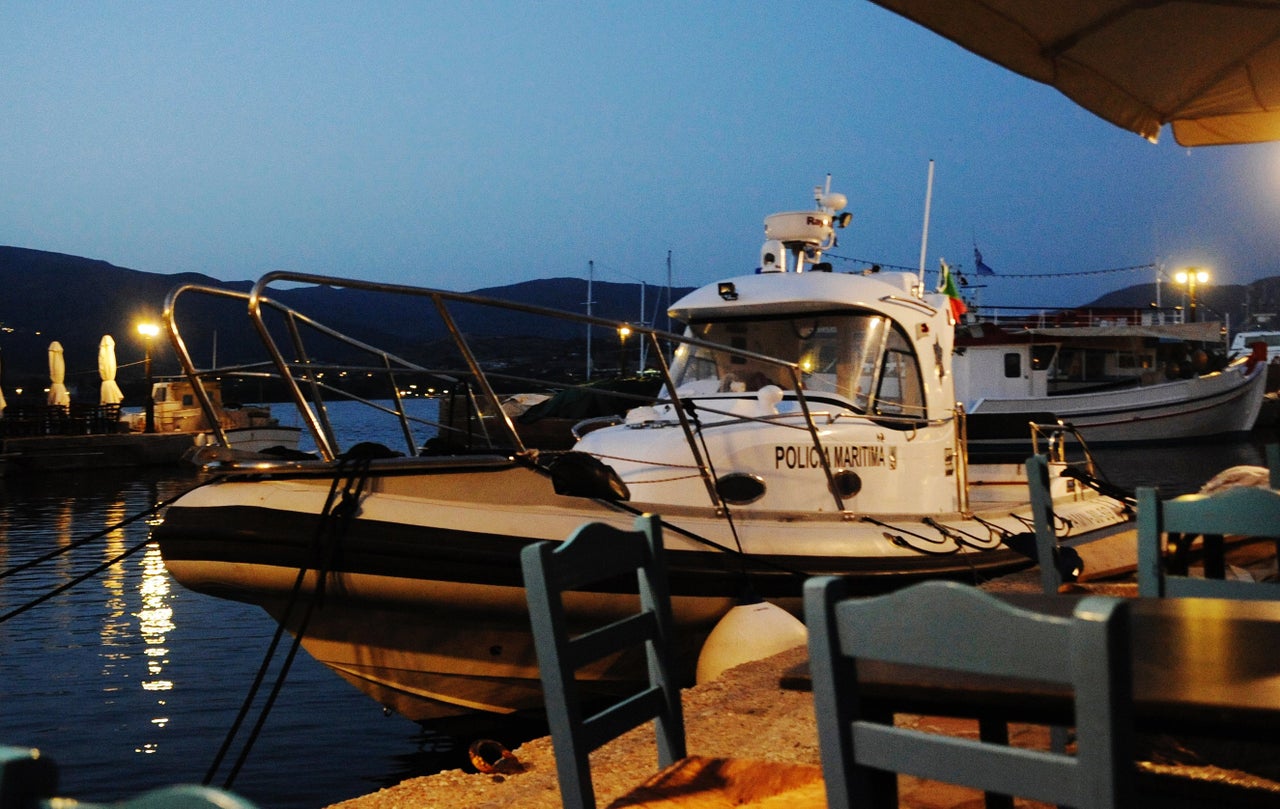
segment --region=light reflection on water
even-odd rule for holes
[[[95,801],[117,800],[164,784],[200,782],[215,756],[259,666],[276,625],[259,608],[188,592],[170,579],[156,546],[149,545],[89,580],[0,625],[0,744],[37,747],[61,765],[59,794]],[[461,765],[463,752],[401,717],[384,717],[381,707],[302,653],[297,659],[250,758],[232,788],[264,807],[318,807],[373,791],[407,777]],[[198,483],[195,473],[184,469],[124,470],[0,478],[0,569],[8,569],[111,526]],[[151,526],[142,519],[44,564],[0,581],[0,614],[5,614],[146,540]],[[220,784],[228,769],[225,765],[213,783]]]
[[[192,593],[174,584],[153,545],[88,581],[0,626],[0,743],[38,747],[63,766],[59,792],[86,800],[113,800],[161,785],[200,782],[233,720],[276,627],[255,607]],[[265,807],[322,807],[416,775],[461,765],[463,750],[450,748],[448,739],[424,736],[417,726],[399,717],[384,717],[380,707],[304,654],[299,659],[234,790]],[[195,473],[179,470],[112,471],[0,479],[0,569],[6,569],[90,535],[198,483]],[[1111,479],[1120,485],[1157,484],[1170,493],[1193,489],[1217,471],[1241,463],[1261,463],[1262,449],[1250,442],[1218,442],[1190,447],[1094,451]],[[145,541],[151,526],[140,520],[40,567],[0,581],[0,615]],[[339,424],[348,411],[336,405],[330,416]],[[366,431],[357,440],[380,440],[377,431]]]

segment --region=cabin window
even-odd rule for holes
[[[1020,378],[1022,375],[1022,367],[1021,354],[1014,352],[1004,353],[1004,376],[1007,378]]]
[[[1056,350],[1055,346],[1051,345],[1037,345],[1031,347],[1031,364],[1032,370],[1041,371],[1049,368],[1053,360]]]
[[[921,376],[914,352],[908,340],[896,329],[891,329],[887,337],[883,363],[874,404],[874,412],[881,415],[902,416],[912,418],[922,418],[925,414],[925,406]]]
[[[680,347],[671,372],[681,395],[701,395],[718,392],[751,392],[771,383],[785,390],[796,388],[796,377],[808,395],[833,394],[849,400],[857,409],[887,415],[923,416],[925,411],[923,379],[911,340],[887,318],[870,314],[841,312],[780,318],[701,323],[690,326],[689,335],[727,347],[723,349]],[[748,351],[774,360],[736,354],[735,350]]]

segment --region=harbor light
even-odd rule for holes
[[[160,332],[160,327],[153,322],[144,321],[137,324],[137,331],[143,337],[145,349],[144,360],[144,368],[146,389],[145,406],[145,433],[155,433],[153,381],[151,351],[151,342]]]
[[[1202,269],[1192,267],[1177,272],[1174,277],[1176,283],[1186,286],[1188,299],[1188,322],[1197,322],[1196,287],[1209,281],[1209,273]]]
[[[631,335],[632,330],[628,324],[622,324],[617,327],[617,332],[619,339],[619,375],[625,375],[627,362],[627,338]]]

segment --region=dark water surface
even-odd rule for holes
[[[94,801],[115,800],[161,785],[202,782],[238,713],[275,631],[275,623],[260,608],[188,592],[168,577],[157,548],[149,545],[90,579],[29,610],[0,621],[0,745],[36,747],[61,765],[59,794]],[[466,742],[427,732],[403,717],[383,715],[383,709],[301,651],[250,755],[234,781],[233,790],[265,807],[313,809],[370,792],[412,776],[463,765]],[[0,477],[0,573],[100,531],[192,487],[202,479],[192,469],[168,468]],[[150,524],[144,518],[52,560],[0,580],[0,618],[148,539]],[[222,786],[257,715],[256,708],[212,783]],[[275,660],[284,659],[287,636]]]
[[[188,592],[170,579],[155,547],[148,546],[81,584],[28,611],[0,621],[0,744],[36,747],[62,765],[59,793],[85,800],[114,800],[157,786],[202,781],[235,718],[275,631],[275,624],[258,608]],[[462,765],[467,740],[427,732],[403,718],[391,715],[302,652],[299,656],[251,754],[232,788],[263,807],[319,808],[418,775]],[[195,472],[168,468],[0,478],[0,573],[91,535],[199,483]],[[1145,449],[1096,449],[1094,453],[1111,481],[1124,486],[1157,485],[1170,494],[1193,490],[1215,473],[1236,464],[1263,464],[1263,451],[1256,441],[1245,440]],[[35,568],[0,579],[0,617],[147,539],[150,525],[142,519]],[[241,747],[236,744],[213,783],[221,786]]]

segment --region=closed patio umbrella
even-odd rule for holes
[[[1085,3],[1056,0],[872,0],[977,54],[1022,75],[1056,88],[1081,106],[1109,122],[1155,141],[1163,125],[1170,124],[1176,141],[1184,146],[1254,143],[1280,139],[1280,8],[1274,3],[1243,0],[1191,0],[1159,2],[1148,0],[1095,0]]]
[[[70,404],[69,392],[64,384],[65,376],[65,363],[63,353],[63,348],[57,340],[49,345],[48,354],[51,383],[47,399],[48,405],[61,405],[65,406]]]
[[[98,357],[98,366],[101,379],[100,404],[118,404],[124,399],[123,394],[115,380],[117,365],[114,339],[109,335],[104,335],[100,341]]]

